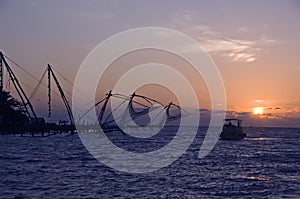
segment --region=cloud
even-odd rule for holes
[[[257,103],[261,103],[265,101],[264,100],[258,99],[257,100],[253,100],[253,102]]]
[[[246,33],[251,31],[249,27],[245,26],[241,26],[243,27],[239,27],[237,31],[239,33],[245,33],[246,31]]]
[[[244,39],[240,39],[242,37],[246,37],[253,33],[257,34],[259,32],[255,28],[244,26],[240,27],[236,30],[232,30],[231,35],[235,35],[235,37],[231,36],[232,37],[227,36],[223,33],[215,30],[210,26],[201,24],[197,24],[197,13],[189,11],[183,11],[173,16],[173,23],[183,29],[195,38],[208,52],[213,53],[219,54],[225,58],[229,61],[234,62],[243,62],[250,63],[256,61],[260,52],[264,49],[264,46],[275,43],[276,41],[268,38],[264,35],[262,35],[256,40]]]
[[[289,108],[277,107],[266,107],[266,111],[264,114],[260,115],[254,115],[252,112],[244,111],[227,110],[226,113],[226,117],[229,118],[237,118],[242,120],[245,127],[246,126],[259,126],[263,127],[270,126],[295,127],[300,127],[300,107]],[[208,125],[210,120],[211,114],[211,110],[209,110],[203,109],[207,111],[200,111],[201,117],[201,121],[202,119],[201,125]]]
[[[275,40],[265,39],[267,38],[261,38],[257,40],[236,39],[228,37],[222,37],[222,33],[216,32],[211,29],[207,28],[203,31],[198,33],[196,37],[198,41],[202,44],[207,51],[211,53],[216,53],[220,54],[224,57],[230,61],[235,62],[245,62],[250,63],[256,61],[259,53],[262,51],[265,45],[275,43]]]
[[[204,45],[207,51],[214,53],[219,53],[225,57],[226,58],[234,62],[252,62],[256,60],[256,55],[261,49],[257,47],[256,48],[256,43],[253,41],[242,40],[226,38],[201,38],[200,36],[200,39]]]
[[[259,44],[259,41],[255,41],[238,39],[233,39],[228,37],[226,38],[221,36],[221,33],[215,32],[211,30],[207,30],[202,33],[201,33],[197,36],[196,37],[208,52],[212,53],[216,53],[220,54],[224,57],[230,61],[235,62],[246,62],[250,63],[256,61],[257,57],[257,55],[262,49]]]
[[[201,112],[209,112],[209,110],[205,108],[203,108],[198,110]]]

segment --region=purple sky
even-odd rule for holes
[[[78,69],[86,55],[98,44],[112,35],[128,29],[141,27],[154,26],[175,29],[188,35],[203,45],[215,62],[221,72],[226,89],[227,97],[227,108],[232,116],[243,118],[247,125],[260,126],[295,126],[300,127],[300,36],[300,2],[295,0],[237,1],[232,0],[206,1],[179,1],[138,0],[126,1],[122,0],[82,1],[73,1],[1,0],[0,5],[0,49],[24,68],[32,73],[35,77],[40,78],[47,64],[51,63],[55,68],[65,75],[68,80],[73,82]],[[39,93],[32,101],[39,114],[43,116],[47,116],[46,95],[46,88],[41,88]],[[37,82],[13,65],[13,69],[23,83],[27,94],[31,93]],[[66,117],[65,112],[61,112],[63,105],[60,99],[54,97],[53,108],[57,115],[52,117]],[[263,114],[254,115],[252,110],[256,107],[263,107]],[[72,92],[71,87],[62,79],[62,84],[68,94]],[[204,99],[203,108],[209,109],[209,102]],[[154,93],[155,97],[160,96]]]

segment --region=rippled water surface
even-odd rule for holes
[[[40,137],[0,136],[0,198],[109,198],[113,197],[140,198],[203,198],[283,198],[300,198],[300,129],[272,128],[253,128],[245,129],[248,136],[245,140],[237,141],[219,141],[209,155],[202,160],[197,157],[206,129],[202,128],[187,152],[171,165],[157,171],[145,174],[129,174],[116,171],[98,162],[86,149],[77,135],[56,135],[48,137]],[[138,148],[144,145],[139,142],[131,142],[131,148]],[[126,137],[125,140],[119,139],[118,144],[126,143]]]

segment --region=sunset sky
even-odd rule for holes
[[[159,27],[170,28],[186,34],[200,43],[208,52],[216,64],[222,75],[226,90],[228,116],[238,117],[245,120],[245,125],[258,126],[283,126],[300,127],[300,2],[296,0],[236,1],[223,0],[201,1],[182,1],[176,0],[164,1],[154,0],[150,1],[140,0],[125,1],[123,0],[75,1],[1,0],[0,5],[0,48],[3,52],[36,77],[40,78],[47,64],[50,63],[72,83],[77,71],[84,59],[91,50],[102,41],[115,34],[128,29],[142,27]],[[15,66],[11,65],[24,87],[27,93],[31,93],[37,82]],[[39,114],[47,116],[46,89],[41,87],[41,92],[32,101]],[[202,114],[209,113],[209,102],[206,98],[207,92],[204,86],[199,83],[199,96],[204,93]],[[63,105],[58,97],[54,102],[54,109],[59,110]],[[62,81],[68,95],[72,91],[70,85]],[[167,97],[158,91],[153,94],[156,99],[158,96]],[[170,56],[168,63],[176,65],[175,61]],[[117,73],[118,64],[115,69]]]

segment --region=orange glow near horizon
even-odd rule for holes
[[[254,107],[253,110],[253,114],[258,115],[262,115],[264,112],[264,107]]]

